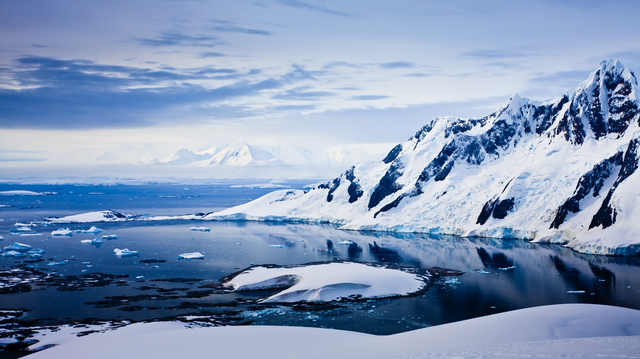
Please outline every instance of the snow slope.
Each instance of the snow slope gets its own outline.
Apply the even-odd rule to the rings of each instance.
[[[514,95],[507,104],[488,116],[479,119],[437,118],[428,123],[407,141],[394,147],[382,161],[356,165],[334,180],[319,185],[307,192],[290,190],[271,193],[250,203],[208,215],[209,219],[291,220],[340,223],[343,229],[417,232],[522,239],[544,242],[562,243],[580,252],[610,255],[632,255],[640,253],[640,222],[634,220],[640,209],[640,171],[636,171],[639,165],[640,121],[637,78],[617,60],[603,61],[587,80],[558,99],[540,103]]]
[[[135,324],[101,334],[92,334],[78,338],[52,333],[44,337],[35,337],[44,340],[32,347],[56,343],[62,344],[33,354],[27,358],[83,358],[89,356],[94,359],[109,358],[238,358],[393,358],[460,357],[470,358],[487,357],[579,357],[584,358],[617,357],[636,357],[640,349],[640,311],[626,308],[587,304],[564,304],[523,309],[387,336],[383,336],[316,328],[253,326],[186,328],[184,324],[174,322]]]

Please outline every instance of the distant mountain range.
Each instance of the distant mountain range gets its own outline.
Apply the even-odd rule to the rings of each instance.
[[[418,232],[506,238],[519,238],[541,242],[563,243],[580,252],[613,255],[632,255],[640,253],[640,174],[639,170],[640,116],[638,84],[635,75],[618,61],[610,60],[604,62],[580,85],[559,98],[541,103],[514,95],[505,105],[486,117],[475,119],[437,118],[429,122],[407,141],[394,147],[382,161],[356,164],[338,177],[307,192],[292,190],[277,191],[247,204],[209,215],[210,219],[296,220],[340,223],[344,229]]]
[[[238,141],[225,148],[213,147],[207,150],[194,152],[186,148],[179,149],[166,159],[160,159],[153,157],[148,157],[135,162],[136,165],[177,166],[187,169],[210,169],[211,177],[222,178],[267,178],[271,177],[278,178],[327,178],[339,173],[345,166],[349,166],[359,162],[367,162],[375,160],[379,155],[379,150],[369,154],[356,146],[341,146],[321,148],[308,148],[289,146],[274,146],[260,148]]]

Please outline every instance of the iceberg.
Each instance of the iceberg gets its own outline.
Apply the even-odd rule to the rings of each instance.
[[[95,245],[101,245],[103,242],[101,238],[95,237],[97,238],[85,240],[81,240],[81,243]]]
[[[101,237],[102,239],[109,240],[113,240],[118,239],[118,236],[116,235],[105,235]]]
[[[210,232],[210,228],[204,227],[191,227],[190,229],[191,231],[195,231]]]
[[[103,230],[97,227],[93,226],[91,226],[88,230],[84,230],[82,229],[76,230],[76,233],[91,233],[96,234],[102,232]]]
[[[135,256],[139,255],[139,252],[137,251],[131,251],[127,249],[116,249],[118,248],[114,249],[114,254],[115,252],[116,256],[122,257]]]
[[[178,259],[190,260],[193,259],[204,259],[204,255],[202,253],[198,252],[194,252],[190,253],[184,253],[178,256]]]
[[[29,245],[16,242],[15,242],[10,246],[4,247],[4,250],[7,251],[12,251],[25,252],[30,250],[31,248],[31,246]]]
[[[278,248],[286,248],[284,247],[286,246],[277,244],[274,244],[270,245],[271,247]]]
[[[72,236],[73,234],[73,232],[67,228],[60,228],[60,229],[53,231],[52,232],[52,236]]]
[[[24,190],[13,190],[11,191],[0,191],[0,196],[40,196],[45,195],[48,193],[43,193],[30,191]]]
[[[30,249],[27,253],[29,257],[34,258],[41,258],[45,251],[44,249],[36,248],[32,249]]]
[[[20,233],[32,231],[30,227],[24,227],[24,226],[22,227],[12,228],[8,231],[11,233]]]

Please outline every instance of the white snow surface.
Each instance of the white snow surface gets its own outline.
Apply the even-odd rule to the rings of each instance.
[[[176,322],[139,323],[103,333],[77,337],[63,331],[52,338],[44,337],[48,343],[62,343],[55,347],[30,355],[32,359],[83,358],[89,356],[94,359],[111,358],[209,358],[213,357],[242,359],[269,358],[287,359],[292,358],[366,358],[371,359],[394,358],[469,358],[524,357],[568,358],[637,357],[640,350],[640,311],[626,308],[589,304],[561,304],[523,309],[387,336],[382,336],[320,328],[252,326],[185,328],[185,324]]]
[[[103,211],[90,212],[74,215],[57,218],[45,218],[45,221],[52,223],[87,223],[100,222],[123,221],[130,220],[136,216],[128,214],[123,214],[110,210]]]
[[[23,190],[12,190],[10,191],[0,191],[0,196],[37,196],[46,195],[46,193],[35,192],[31,191]]]
[[[73,232],[67,228],[61,228],[57,230],[55,230],[51,232],[52,236],[72,236],[73,234]]]
[[[636,219],[640,210],[640,170],[635,171],[640,161],[640,117],[637,80],[632,73],[616,60],[606,61],[584,82],[561,98],[542,104],[514,95],[506,105],[483,119],[436,118],[407,141],[399,145],[399,152],[388,161],[358,164],[334,180],[306,192],[299,190],[283,190],[270,193],[249,203],[207,215],[206,219],[323,222],[342,224],[342,229],[410,232],[521,239],[565,244],[578,252],[609,255],[632,255],[640,253],[640,222]],[[579,186],[587,181],[589,173],[596,173],[591,177],[602,181],[599,191],[589,188],[578,204],[578,212],[569,212],[557,229],[552,225],[562,206],[578,193]],[[512,201],[512,206],[501,219],[492,208],[485,223],[480,223],[480,215],[487,204]],[[613,225],[598,224],[591,227],[592,220],[607,208],[614,219]],[[598,171],[599,166],[616,156],[626,164],[615,163],[609,176]],[[628,107],[629,118],[623,119],[621,113],[611,109]],[[590,122],[599,116],[604,123],[605,131]],[[354,187],[359,188],[362,194],[353,201]],[[394,188],[381,197],[379,188]],[[611,88],[608,78],[620,82],[615,88]],[[622,177],[623,171],[634,172],[627,177]],[[372,199],[376,192],[381,199],[377,202]],[[600,111],[593,110],[599,102]]]
[[[199,252],[192,252],[190,253],[184,253],[179,255],[178,258],[179,259],[191,260],[192,259],[204,259],[204,254],[203,254]]]
[[[253,267],[241,273],[224,285],[235,290],[250,290],[280,287],[283,282],[289,282],[292,286],[267,298],[264,302],[329,301],[356,296],[361,296],[365,298],[375,298],[405,295],[419,291],[426,285],[426,278],[399,270],[381,267],[375,267],[358,263],[348,263],[344,262],[279,268]]]

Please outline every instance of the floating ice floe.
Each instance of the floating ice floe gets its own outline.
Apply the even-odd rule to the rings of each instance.
[[[344,240],[346,241],[340,241],[336,243],[343,245],[348,245],[355,244],[355,242],[348,240]]]
[[[8,231],[11,233],[19,233],[30,232],[31,230],[31,228],[30,227],[26,227],[22,226],[23,227],[12,228]]]
[[[114,252],[117,256],[122,257],[131,256],[135,256],[139,255],[139,251],[131,251],[127,249],[116,249],[118,248],[114,249]]]
[[[277,244],[274,244],[270,245],[271,247],[278,248],[286,248],[284,247],[286,246]]]
[[[236,290],[253,290],[287,288],[282,291],[263,300],[263,302],[330,301],[345,298],[376,298],[408,295],[419,291],[425,287],[427,278],[418,274],[405,272],[401,270],[382,267],[376,267],[359,263],[340,262],[334,263],[318,264],[285,268],[252,267],[242,272],[224,284],[224,286]]]
[[[35,223],[25,223],[17,222],[13,225],[16,227],[34,227],[38,225]]]
[[[76,233],[91,233],[96,234],[102,232],[103,230],[97,227],[93,226],[91,226],[88,230],[84,230],[82,229],[76,230]]]
[[[0,240],[4,240],[3,236],[0,236]]]
[[[210,228],[204,227],[191,227],[190,229],[191,231],[195,231],[210,232],[211,230]]]
[[[107,240],[113,240],[118,239],[118,236],[116,235],[105,235],[101,237],[102,239]]]
[[[575,290],[571,291],[567,291],[567,294],[582,294],[587,293],[583,290]]]
[[[13,257],[17,258],[22,257],[26,257],[26,254],[13,250],[9,250],[2,253],[3,258],[4,257]]]
[[[94,245],[98,245],[103,243],[102,239],[97,237],[93,239],[83,240],[81,240],[81,243]]]
[[[52,236],[72,236],[73,234],[73,232],[67,228],[60,228],[60,229],[53,231],[52,232]]]
[[[12,245],[5,247],[4,248],[5,251],[13,251],[24,252],[29,251],[32,247],[29,245],[21,243],[15,242]]]
[[[204,259],[204,255],[202,253],[198,252],[193,252],[191,253],[184,253],[178,256],[178,259],[183,259],[187,260],[196,259]]]
[[[57,262],[50,262],[46,264],[49,266],[58,266],[67,264],[67,262],[65,261],[61,261]]]
[[[34,249],[30,249],[27,253],[29,257],[34,258],[40,258],[45,253],[45,249],[35,248]]]
[[[13,190],[11,191],[0,191],[0,196],[39,196],[48,194],[49,193],[41,192],[37,192],[22,190]]]

